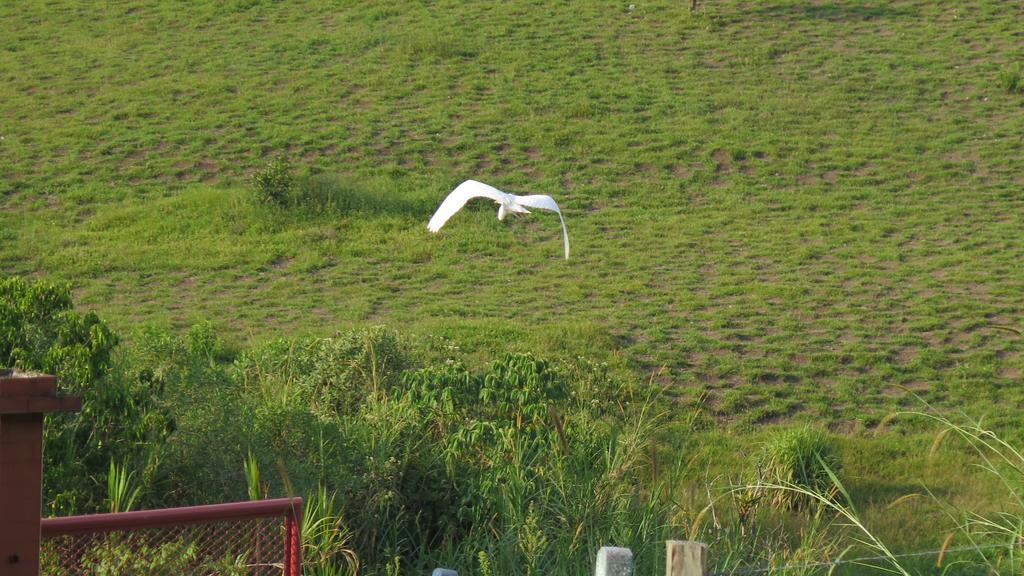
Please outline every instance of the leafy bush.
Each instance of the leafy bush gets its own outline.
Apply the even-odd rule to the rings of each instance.
[[[193,462],[210,462],[222,456],[237,469],[250,448],[261,469],[283,471],[282,478],[260,477],[275,492],[335,494],[337,509],[327,516],[346,519],[323,535],[345,537],[344,553],[335,560],[321,562],[318,571],[333,563],[343,572],[358,564],[372,574],[395,562],[426,569],[420,562],[473,564],[484,549],[496,568],[506,571],[523,561],[536,568],[551,562],[587,564],[591,548],[605,539],[643,545],[631,526],[658,526],[651,519],[663,513],[651,494],[639,491],[637,479],[645,461],[642,455],[652,435],[649,422],[624,430],[622,413],[612,414],[608,403],[594,402],[594,389],[612,390],[599,366],[553,363],[527,355],[509,355],[478,375],[455,361],[419,368],[405,341],[392,331],[377,328],[341,333],[332,338],[272,342],[242,354],[231,369],[235,383],[220,390],[239,397],[222,404],[231,416],[212,411],[210,420],[183,422],[177,438]],[[243,477],[233,479],[240,491],[246,485]],[[205,464],[205,469],[222,470],[221,465]],[[209,490],[211,482],[194,482]],[[183,475],[198,478],[202,471]]]
[[[282,156],[272,158],[263,168],[256,171],[252,178],[258,201],[282,206],[287,204],[294,182],[294,167],[288,159]]]
[[[479,566],[482,573],[574,573],[591,562],[594,549],[609,542],[634,548],[638,572],[651,571],[652,546],[683,531],[715,543],[729,566],[738,558],[800,563],[837,553],[833,518],[862,530],[869,546],[889,555],[888,548],[859,525],[853,503],[839,481],[840,459],[825,433],[809,428],[789,429],[773,436],[758,455],[758,484],[732,493],[738,524],[704,521],[706,508],[694,518],[667,497],[665,487],[677,487],[677,477],[659,482],[653,442],[659,418],[650,414],[650,402],[636,402],[636,389],[611,381],[604,366],[583,362],[554,362],[527,354],[509,354],[481,371],[468,370],[448,348],[442,360],[425,364],[407,339],[385,328],[346,331],[329,338],[282,340],[261,345],[234,357],[208,322],[180,336],[147,327],[132,335],[130,348],[115,348],[116,339],[97,317],[86,321],[72,311],[66,289],[29,281],[5,281],[1,300],[6,350],[23,350],[18,357],[44,365],[52,348],[71,348],[73,383],[85,399],[82,413],[57,416],[47,427],[45,496],[48,510],[59,513],[190,504],[293,494],[307,495],[304,545],[310,574],[389,574],[426,570],[435,565]],[[184,573],[203,563],[186,543],[136,549],[116,542],[86,555],[93,573]],[[991,460],[1016,487],[1021,468],[1019,453],[979,427],[949,426],[981,453],[996,447]],[[1020,515],[1014,512],[991,517],[963,513],[963,531],[979,541],[1020,540]],[[797,543],[770,523],[798,516],[809,520]],[[205,573],[244,573],[245,557],[204,564]],[[987,553],[991,566],[1019,568],[1017,559]],[[56,555],[46,551],[43,573],[58,573]],[[764,550],[781,550],[777,556],[763,557]]]
[[[82,411],[75,413],[59,413],[49,416],[45,432],[45,464],[44,494],[51,512],[67,513],[101,509],[107,495],[106,484],[113,460],[141,467],[159,458],[149,444],[166,436],[174,428],[169,414],[159,408],[147,384],[115,369],[115,354],[118,338],[94,313],[79,314],[73,310],[70,288],[66,285],[17,277],[0,279],[0,362],[10,363],[25,370],[56,374],[62,388],[83,397]]]
[[[495,574],[518,569],[566,571],[590,562],[593,548],[612,540],[640,551],[666,536],[667,504],[659,492],[641,489],[655,418],[624,409],[632,398],[630,388],[611,382],[601,364],[552,362],[529,355],[508,355],[478,374],[451,358],[425,366],[407,339],[385,328],[346,331],[329,338],[272,341],[232,357],[210,324],[200,324],[182,336],[144,327],[131,336],[132,345],[94,364],[96,379],[83,381],[84,410],[47,429],[46,502],[51,512],[66,513],[115,508],[167,506],[245,499],[247,495],[310,495],[306,548],[315,558],[310,573],[328,574],[426,569],[435,564],[475,566],[483,552]],[[156,548],[130,559],[114,550],[96,551],[95,563],[128,572],[188,558],[187,548],[174,556]],[[36,340],[16,339],[18,349],[44,350],[60,342],[61,329],[48,329]],[[49,299],[68,309],[69,295],[42,291]]]
[[[119,340],[92,311],[81,316],[73,310],[69,285],[14,277],[0,279],[0,363],[24,369],[59,375],[61,384],[66,388],[76,391],[104,375],[110,364],[112,352]]]
[[[653,436],[654,419],[645,415],[602,419],[603,405],[590,404],[586,394],[574,394],[578,380],[567,378],[575,370],[519,353],[495,362],[484,375],[473,375],[458,365],[440,365],[407,374],[403,383],[421,412],[426,427],[440,451],[456,498],[444,524],[445,539],[458,544],[454,550],[463,565],[472,565],[483,549],[498,574],[512,571],[514,566],[558,566],[587,565],[591,551],[607,541],[622,542],[639,550],[658,539],[654,532],[637,533],[640,526],[662,525],[666,517],[655,494],[639,492],[637,480],[646,460],[642,456]]]

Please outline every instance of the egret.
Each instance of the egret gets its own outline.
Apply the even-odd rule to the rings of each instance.
[[[556,212],[559,216],[563,231],[565,259],[569,259],[569,240],[563,216],[557,204],[553,198],[547,195],[531,195],[521,196],[505,193],[492,186],[473,180],[467,180],[455,188],[443,201],[428,223],[428,230],[435,233],[439,231],[444,224],[470,200],[474,198],[489,198],[499,205],[497,216],[499,220],[503,220],[507,214],[525,214],[530,212],[526,207]]]

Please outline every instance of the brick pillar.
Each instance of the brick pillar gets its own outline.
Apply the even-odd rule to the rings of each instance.
[[[79,410],[82,406],[80,397],[57,396],[56,377],[3,370],[0,374],[0,574],[7,576],[37,576],[39,572],[39,549],[40,533],[43,437],[43,419],[46,412]]]

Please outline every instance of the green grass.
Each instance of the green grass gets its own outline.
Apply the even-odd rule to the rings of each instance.
[[[681,3],[640,3],[634,11],[601,2],[574,7],[527,3],[333,7],[262,2],[86,7],[27,3],[3,10],[0,168],[7,191],[0,214],[0,261],[7,270],[73,280],[78,300],[122,327],[153,321],[178,327],[209,317],[242,340],[286,333],[327,333],[339,326],[382,322],[452,336],[487,353],[510,346],[612,357],[673,384],[688,398],[705,395],[727,421],[770,422],[805,412],[838,424],[887,410],[903,384],[939,403],[1005,404],[1024,367],[1019,329],[1024,297],[1018,222],[1024,99],[1001,88],[1000,73],[1023,56],[1015,9],[996,1],[945,6],[929,2],[830,4],[712,2],[692,17]],[[423,224],[448,189],[469,176],[518,192],[550,192],[566,207],[574,257],[559,263],[558,227],[551,216],[498,223],[490,206],[475,206],[433,237]],[[247,177],[274,154],[283,154],[357,198],[334,209],[286,210],[254,205]]]
[[[1020,232],[1024,178],[1024,95],[1008,87],[1024,56],[1019,8],[999,0],[947,3],[920,0],[829,3],[709,1],[693,16],[681,2],[559,4],[549,2],[309,3],[248,0],[232,2],[90,4],[28,1],[0,6],[0,265],[5,271],[72,281],[78,305],[93,309],[125,335],[141,323],[180,329],[210,319],[235,347],[293,334],[326,335],[343,328],[385,323],[419,335],[447,338],[482,365],[507,350],[597,358],[619,373],[665,386],[683,416],[738,433],[722,440],[717,428],[702,437],[718,470],[729,470],[736,450],[761,436],[760,425],[809,419],[846,435],[872,465],[844,464],[864,487],[928,476],[952,496],[992,508],[990,488],[972,488],[967,474],[914,460],[924,436],[865,437],[887,412],[909,405],[907,388],[939,407],[965,409],[1018,436],[1024,362],[1024,245]],[[424,224],[445,194],[466,177],[480,179],[514,193],[551,192],[564,208],[574,255],[562,262],[559,225],[552,214],[497,222],[493,206],[474,203],[434,236]],[[250,177],[280,154],[298,167],[299,200],[284,208],[257,202]],[[878,514],[897,538],[907,534],[911,517]]]

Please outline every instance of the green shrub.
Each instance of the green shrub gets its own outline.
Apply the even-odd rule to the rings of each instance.
[[[454,361],[418,368],[407,342],[386,328],[341,333],[336,338],[273,342],[240,355],[233,368],[235,402],[225,401],[223,411],[212,411],[206,424],[184,423],[177,437],[182,454],[215,471],[221,467],[213,461],[228,452],[235,469],[250,448],[262,469],[284,471],[288,481],[261,475],[273,494],[289,491],[337,495],[331,516],[346,520],[323,536],[345,538],[344,552],[334,560],[321,562],[318,569],[329,574],[332,561],[339,572],[349,572],[356,563],[369,573],[383,573],[398,557],[402,566],[427,569],[419,562],[473,564],[484,549],[502,574],[521,564],[540,569],[553,563],[565,566],[589,562],[590,549],[608,539],[642,546],[665,520],[657,497],[638,488],[651,431],[647,421],[626,428],[623,414],[612,414],[609,402],[593,402],[594,389],[613,390],[598,366],[569,366],[525,355],[509,355],[479,374]],[[199,479],[202,471],[183,473],[208,489],[217,479]],[[242,429],[238,440],[221,440],[235,433],[225,428]],[[240,492],[246,484],[242,476],[232,479]]]
[[[637,480],[646,459],[643,455],[653,437],[651,416],[603,418],[604,403],[589,403],[586,394],[577,394],[577,386],[587,378],[569,378],[576,370],[527,355],[513,354],[495,362],[483,375],[474,375],[458,365],[434,366],[406,375],[403,384],[420,408],[426,429],[440,448],[455,498],[445,526],[448,539],[458,544],[454,552],[466,566],[479,559],[481,550],[493,561],[495,573],[506,573],[524,565],[553,572],[588,563],[590,552],[606,541],[622,542],[639,550],[659,538],[657,527],[667,519],[656,494],[639,492]]]
[[[239,357],[234,366],[236,376],[245,388],[258,395],[266,402],[272,401],[282,403],[296,401],[322,416],[334,414],[350,414],[371,392],[390,389],[397,382],[403,370],[412,367],[413,361],[408,352],[408,345],[393,331],[382,326],[337,333],[334,337],[296,340],[284,339],[274,341],[246,352]]]
[[[162,440],[174,427],[168,413],[158,406],[148,382],[116,369],[115,352],[119,338],[93,313],[79,314],[73,310],[70,289],[67,285],[13,277],[0,280],[0,363],[12,364],[25,370],[55,374],[62,389],[82,396],[83,404],[80,412],[50,414],[44,432],[44,494],[50,512],[70,513],[102,509],[107,496],[106,488],[112,461],[122,462],[121,473],[128,474],[126,467],[144,469],[143,480],[152,482]]]
[[[119,340],[92,311],[82,315],[73,310],[69,285],[14,277],[0,279],[0,363],[31,371],[38,371],[58,375],[62,386],[75,391],[100,378],[110,365],[112,351]]]
[[[386,573],[396,566],[419,571],[440,563],[473,566],[484,552],[494,573],[507,573],[525,565],[532,572],[564,572],[591,561],[592,549],[611,540],[640,550],[663,538],[668,515],[659,491],[641,489],[655,419],[626,413],[631,388],[611,382],[601,364],[552,362],[524,354],[508,355],[481,372],[471,371],[451,356],[425,367],[409,341],[383,327],[338,333],[335,337],[276,341],[242,352],[233,361],[211,324],[199,324],[180,336],[146,327],[131,335],[132,345],[96,365],[97,379],[82,384],[85,408],[47,431],[46,500],[50,512],[71,513],[130,506],[157,507],[295,494],[311,496],[307,550],[317,556],[316,574]],[[146,573],[163,562],[187,561],[189,550],[149,549],[131,559],[115,547],[93,553],[92,561],[111,570]],[[54,339],[40,338],[35,350],[52,345]],[[68,308],[70,298],[50,298]]]
[[[283,206],[287,204],[294,182],[294,167],[290,160],[282,156],[272,158],[263,168],[256,171],[252,178],[258,202]]]
[[[809,427],[784,429],[773,435],[763,447],[758,457],[757,467],[759,476],[772,482],[776,482],[820,494],[830,494],[835,487],[830,472],[838,477],[841,470],[841,462],[833,444],[829,440],[825,433]],[[780,508],[801,508],[810,502],[795,490],[775,491],[771,496],[772,504]]]

